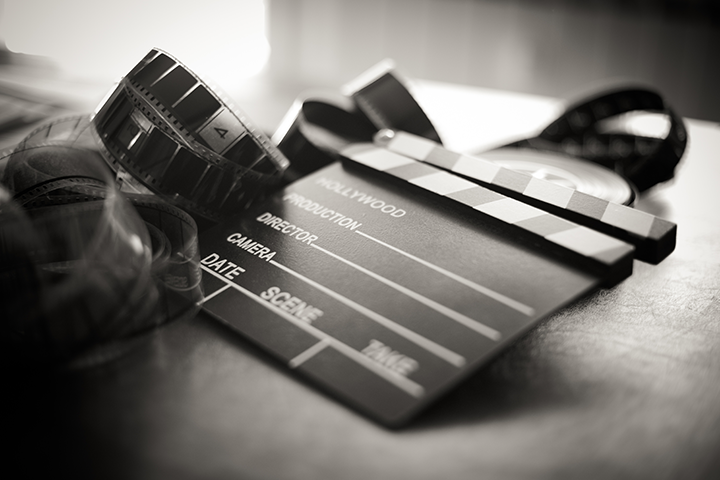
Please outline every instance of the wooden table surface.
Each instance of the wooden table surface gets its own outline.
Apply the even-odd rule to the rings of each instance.
[[[401,430],[387,430],[312,388],[251,344],[205,314],[167,326],[134,352],[101,367],[57,374],[25,395],[11,384],[11,393],[19,398],[4,412],[15,449],[7,452],[26,472],[73,473],[78,478],[126,478],[399,479],[720,478],[720,187],[720,125],[688,119],[690,144],[674,180],[650,191],[640,199],[636,207],[678,223],[678,244],[675,252],[657,267],[636,261],[634,274],[615,288],[601,291],[555,314]],[[469,150],[484,148],[540,127],[558,111],[556,100],[427,82],[416,83],[417,96],[451,148]]]

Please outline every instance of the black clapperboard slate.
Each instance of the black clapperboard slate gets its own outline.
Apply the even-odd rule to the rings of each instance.
[[[206,310],[324,390],[387,426],[399,426],[478,368],[546,316],[581,296],[628,276],[632,268],[632,247],[623,245],[616,263],[625,265],[620,276],[608,282],[608,273],[584,267],[582,262],[517,227],[367,167],[343,159],[293,183],[243,213],[208,230],[200,238]]]

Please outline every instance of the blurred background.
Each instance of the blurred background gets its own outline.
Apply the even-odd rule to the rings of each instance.
[[[277,78],[298,78],[310,83],[339,82],[382,57],[393,57],[400,67],[414,77],[558,97],[568,97],[613,81],[632,81],[645,83],[660,89],[684,116],[720,120],[720,3],[716,0],[635,0],[623,1],[569,0],[372,0],[359,2],[348,0],[273,0],[269,5],[269,37],[272,50],[270,68]]]
[[[84,0],[5,0],[0,3],[0,64],[0,86],[23,89],[51,97],[60,94],[74,109],[91,109],[109,88],[154,46],[165,49],[206,79],[210,79],[239,104],[262,128],[272,132],[295,97],[308,88],[338,88],[378,61],[390,57],[408,77],[568,99],[616,82],[635,82],[659,89],[682,116],[720,122],[720,2],[716,0],[309,0],[100,1]]]

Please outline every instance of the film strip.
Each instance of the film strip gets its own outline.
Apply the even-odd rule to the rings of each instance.
[[[339,158],[338,152],[352,143],[372,141],[373,135],[380,129],[390,129],[410,132],[440,142],[440,137],[431,122],[410,92],[404,79],[398,74],[392,61],[386,60],[377,64],[343,87],[344,95],[333,95],[323,92],[315,92],[298,98],[282,120],[272,139],[277,146],[292,161],[283,183],[296,180],[331,163]]]
[[[624,205],[610,202],[565,186],[537,178],[530,174],[501,167],[496,163],[478,156],[469,156],[453,152],[430,140],[403,132],[385,131],[378,133],[377,141],[388,150],[474,180],[491,189],[501,192],[509,197],[516,199],[636,245],[636,258],[652,263],[659,263],[674,250],[677,226],[673,223]]]
[[[392,129],[412,133],[442,143],[439,135],[429,119],[417,103],[406,85],[406,81],[398,74],[394,62],[390,60],[384,60],[369,69],[351,82],[345,85],[343,89],[355,102],[358,108],[372,123],[378,129]]]
[[[378,128],[367,118],[359,114],[352,100],[342,95],[334,95],[324,92],[318,92],[298,98],[288,111],[272,138],[280,150],[296,158],[284,173],[284,183],[289,183],[299,179],[321,168],[334,160],[336,152],[341,150],[350,142],[370,142]]]
[[[543,210],[506,196],[435,167],[371,144],[357,144],[344,149],[340,154],[345,158],[400,179],[435,195],[439,195],[480,212],[497,221],[517,227],[527,233],[544,240],[551,249],[565,256],[572,255],[573,260],[606,278],[606,286],[611,286],[625,278],[632,272],[632,259],[634,248],[626,243],[587,227],[565,220]]]
[[[340,102],[328,103],[326,108],[344,112],[343,128],[335,128],[332,123],[301,115],[302,106],[297,106],[288,113],[283,126],[273,138],[292,162],[318,168],[339,158],[337,153],[355,143],[362,143],[368,121],[375,129],[398,132],[392,148],[425,140],[425,145],[416,147],[420,153],[398,151],[418,160],[422,160],[476,181],[507,196],[518,199],[573,222],[587,226],[635,245],[637,258],[652,263],[659,263],[674,250],[677,228],[675,224],[629,207],[635,200],[635,190],[644,190],[672,177],[685,149],[686,135],[682,120],[671,110],[657,93],[642,89],[630,89],[607,92],[572,106],[537,137],[520,141],[493,151],[481,153],[487,158],[485,162],[444,150],[437,133],[411,94],[391,63],[383,62],[347,86],[345,90],[352,101],[352,106]],[[531,158],[526,163],[537,165],[537,169],[547,169],[552,162],[536,162],[537,158],[544,155],[569,165],[572,158],[589,160],[588,168],[560,168],[562,182],[577,174],[589,176],[587,184],[598,183],[599,188],[591,192],[567,187],[544,179],[533,166],[518,170],[501,166],[504,152],[522,155],[524,150]],[[601,133],[604,121],[621,114],[639,110],[655,111],[669,118],[670,129],[664,139],[617,133]],[[322,99],[312,99],[313,104],[323,103]],[[349,130],[363,134],[350,135]]]
[[[197,227],[190,216],[156,196],[119,193],[114,176],[97,150],[89,117],[74,117],[59,120],[43,125],[32,132],[6,158],[0,200],[0,265],[0,284],[7,299],[0,306],[2,319],[1,332],[5,355],[24,366],[58,362],[66,366],[93,364],[115,357],[143,340],[161,324],[196,313],[202,295],[201,278],[197,248]]]
[[[579,179],[574,186],[581,191],[618,203],[633,205],[636,190],[641,192],[672,177],[686,147],[687,136],[682,119],[672,110],[657,92],[643,88],[624,88],[600,93],[569,106],[564,113],[534,137],[518,141],[495,150],[494,154],[504,150],[515,150],[526,157],[522,162],[508,161],[507,157],[493,161],[505,162],[505,166],[514,169],[519,166],[538,174],[551,168],[560,174],[558,180]],[[386,60],[373,67],[345,87],[345,91],[354,101],[357,107],[378,129],[390,129],[414,134],[443,144],[437,132],[428,118],[414,99],[405,82],[397,72],[392,61]],[[660,137],[652,137],[623,131],[623,115],[639,112],[652,112],[667,120],[669,125],[666,134]],[[548,156],[529,154],[528,150],[543,152]],[[590,163],[572,160],[583,159]]]
[[[11,351],[28,360],[88,361],[91,346],[100,345],[90,357],[106,356],[110,344],[124,343],[154,329],[158,324],[195,312],[202,297],[198,256],[196,220],[208,224],[243,210],[279,180],[289,162],[238,108],[216,93],[185,66],[166,53],[153,48],[110,92],[91,117],[77,117],[50,122],[29,134],[0,165],[3,170],[3,206],[0,213],[9,216],[2,226],[3,258],[12,259],[2,271],[2,283],[15,299],[2,307],[8,318],[21,319],[3,325],[3,339]],[[25,243],[17,234],[24,231]],[[75,354],[85,352],[82,360]]]
[[[186,67],[168,54],[154,49],[123,79],[97,110],[92,121],[103,147],[104,157],[121,178],[138,192],[149,191],[160,195],[204,219],[215,221],[244,209],[258,196],[279,180],[289,162],[251,122],[245,115],[218,95]]]
[[[673,177],[675,168],[681,160],[687,144],[687,133],[682,119],[669,107],[660,94],[645,88],[630,88],[601,93],[571,105],[562,114],[535,137],[515,142],[507,146],[522,147],[559,153],[588,160],[609,168],[630,181],[641,192]],[[659,138],[633,134],[603,132],[603,122],[623,114],[636,111],[653,112],[668,120],[669,126],[664,137]]]

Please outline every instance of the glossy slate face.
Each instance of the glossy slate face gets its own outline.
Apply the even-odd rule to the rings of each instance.
[[[203,308],[287,363],[289,367],[382,423],[399,424],[410,418],[544,316],[566,303],[596,288],[612,274],[585,269],[566,255],[574,248],[572,241],[558,250],[537,248],[537,234],[512,225],[513,207],[506,205],[496,213],[469,208],[438,196],[438,190],[450,185],[446,182],[406,182],[349,162],[335,163],[292,184],[282,192],[251,208],[248,212],[209,231],[200,238],[206,300]],[[599,240],[632,251],[630,246],[593,231]],[[608,263],[632,263],[627,254]],[[594,242],[582,241],[583,249]]]

